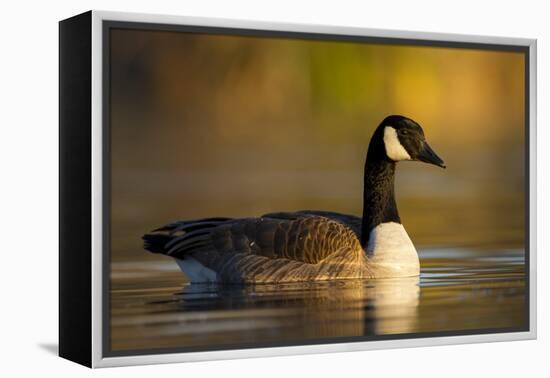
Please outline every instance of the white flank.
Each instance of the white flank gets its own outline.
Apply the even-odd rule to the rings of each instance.
[[[393,127],[387,126],[384,129],[384,136],[383,138],[385,146],[387,156],[394,161],[411,160],[410,156],[406,150],[401,144],[396,131]]]
[[[419,274],[419,261],[417,252],[405,229],[401,224],[393,222],[387,222],[377,226],[370,232],[367,250],[367,254],[371,263],[376,267],[392,273],[392,277],[405,276],[413,276]]]
[[[184,259],[175,259],[177,263],[180,268],[192,283],[218,282],[217,273],[203,265],[195,259],[191,257],[187,257]]]

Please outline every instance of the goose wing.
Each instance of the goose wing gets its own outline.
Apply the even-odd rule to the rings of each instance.
[[[273,213],[257,218],[230,219],[220,218],[178,222],[162,227],[156,232],[144,236],[146,248],[152,252],[165,254],[182,260],[191,257],[214,272],[225,282],[273,282],[299,280],[314,277],[321,279],[336,275],[357,276],[358,260],[362,255],[359,239],[355,231],[342,222],[322,216],[309,213]]]
[[[362,218],[352,215],[335,212],[316,210],[303,210],[295,212],[279,212],[269,213],[262,216],[266,217],[278,219],[295,219],[314,216],[327,218],[339,223],[351,229],[356,235],[360,239],[362,220]]]
[[[322,260],[332,253],[338,247],[355,245],[358,241],[356,232],[343,221],[308,213],[273,213],[257,218],[243,218],[239,219],[223,218],[214,218],[176,222],[156,229],[153,234],[144,235],[145,243],[156,242],[150,237],[155,236],[163,237],[164,245],[157,243],[153,252],[157,252],[181,258],[190,253],[195,254],[206,249],[213,250],[219,254],[228,254],[241,253],[258,255],[273,258],[283,258],[308,263],[316,263]]]
[[[241,219],[232,221],[215,228],[210,234],[210,240],[216,251],[222,254],[230,254],[241,253],[262,256],[272,259],[286,259],[304,263],[315,264],[325,259],[338,250],[345,247],[357,247],[358,239],[353,231],[344,225],[325,217],[309,215],[290,219],[267,217]]]

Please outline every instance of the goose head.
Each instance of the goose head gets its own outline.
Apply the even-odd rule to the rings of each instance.
[[[374,148],[380,154],[384,154],[384,157],[394,162],[405,161],[418,161],[438,166],[444,168],[446,167],[443,161],[427,143],[423,130],[419,124],[411,119],[398,115],[392,115],[385,118],[375,132],[372,142],[383,148]]]

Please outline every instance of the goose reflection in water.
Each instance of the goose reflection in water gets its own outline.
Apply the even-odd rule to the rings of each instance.
[[[310,338],[343,337],[403,333],[415,331],[420,290],[418,277],[406,277],[387,279],[330,281],[323,282],[228,286],[212,284],[189,284],[178,295],[178,308],[189,316],[188,320],[199,323],[200,331],[214,334],[233,329],[255,331],[272,331],[286,340]],[[196,318],[192,316],[194,312],[202,315]],[[198,331],[193,325],[186,329]]]

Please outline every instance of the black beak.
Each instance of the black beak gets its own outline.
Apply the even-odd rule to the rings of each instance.
[[[422,144],[421,150],[418,154],[416,159],[420,161],[438,166],[444,168],[446,168],[444,161],[435,153],[426,141],[425,140]]]

